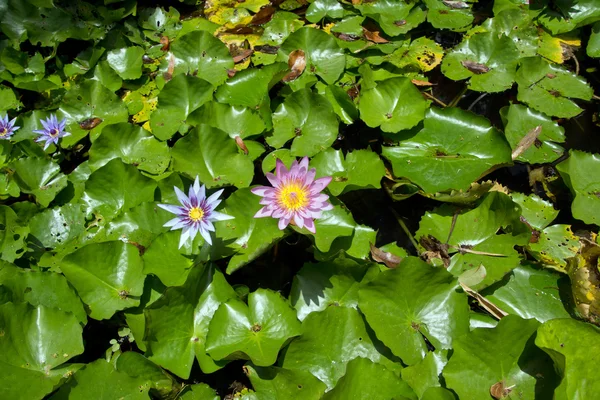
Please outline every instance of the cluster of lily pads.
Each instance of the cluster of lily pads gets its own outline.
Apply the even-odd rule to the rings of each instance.
[[[593,374],[600,366],[600,239],[600,176],[599,105],[600,9],[596,0],[497,0],[490,2],[443,0],[192,0],[143,2],[135,0],[0,0],[0,357],[0,399],[308,399],[595,399],[600,387]]]

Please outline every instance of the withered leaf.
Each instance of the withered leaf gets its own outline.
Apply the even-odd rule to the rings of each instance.
[[[476,291],[467,286],[463,283],[459,281],[460,285],[467,294],[468,295],[476,299],[482,308],[483,308],[494,317],[499,320],[509,314],[507,313],[495,305]]]
[[[171,53],[167,70],[164,74],[165,83],[171,80],[172,79],[175,66],[175,58],[173,54]]]
[[[430,82],[414,79],[411,80],[411,81],[414,85],[419,86],[433,86],[434,84]]]
[[[356,41],[360,39],[360,37],[356,35],[342,33],[335,34],[335,36],[339,39],[344,41],[351,42]]]
[[[288,66],[290,67],[291,71],[282,78],[282,82],[289,82],[294,80],[298,78],[304,71],[306,67],[306,63],[305,54],[303,50],[298,49],[291,52],[288,59]]]
[[[254,31],[252,28],[244,26],[236,26],[236,27],[224,30],[223,33],[233,34],[240,35],[246,35],[254,33]]]
[[[397,267],[403,258],[389,252],[384,251],[379,248],[375,247],[371,242],[370,244],[370,252],[372,257],[374,261],[378,262],[383,263],[389,268],[393,269]]]
[[[168,37],[166,36],[161,36],[160,41],[160,42],[163,46],[161,48],[162,51],[169,51],[170,47],[170,42]]]
[[[91,130],[93,129],[101,123],[103,122],[103,119],[96,117],[92,117],[94,118],[89,118],[80,122],[79,123],[80,128],[86,130]]]
[[[278,50],[279,50],[279,46],[261,45],[259,46],[255,46],[254,48],[255,52],[259,52],[267,54],[277,54]]]
[[[254,51],[251,49],[244,49],[238,48],[234,50],[235,54],[232,54],[233,60],[235,64],[239,63],[243,61],[248,57],[252,55]],[[230,51],[231,53],[231,48]]]
[[[498,382],[491,386],[490,391],[491,396],[498,400],[506,398],[509,395],[512,390],[514,386],[510,387],[506,387],[506,384],[504,380]]]
[[[242,138],[238,135],[239,136],[235,136],[235,141],[239,148],[243,151],[245,155],[248,155],[249,151]]]
[[[447,6],[454,9],[462,9],[469,8],[469,5],[465,2],[461,1],[449,0],[443,0],[442,2]]]
[[[420,237],[419,243],[426,251],[421,256],[421,258],[428,262],[435,258],[438,258],[442,260],[445,267],[448,267],[450,263],[450,257],[448,253],[449,245],[441,243],[439,240],[431,235]]]
[[[363,34],[366,40],[370,41],[371,42],[381,44],[385,43],[389,43],[390,42],[386,39],[380,36],[378,31],[370,31],[363,27]]]
[[[254,15],[248,26],[257,26],[262,25],[268,22],[272,19],[275,12],[277,9],[269,5],[267,5],[259,10],[259,12]]]
[[[470,71],[475,74],[482,74],[486,73],[490,71],[490,68],[488,67],[484,64],[466,60],[467,61],[461,61],[461,64]]]
[[[521,155],[535,143],[542,131],[542,126],[540,125],[534,128],[527,133],[519,142],[513,151],[511,156],[513,160],[517,159]]]

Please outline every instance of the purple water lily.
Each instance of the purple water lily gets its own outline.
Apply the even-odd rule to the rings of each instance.
[[[210,233],[215,231],[212,221],[219,221],[233,219],[233,217],[214,210],[222,202],[219,198],[223,191],[222,189],[214,193],[210,197],[206,198],[205,189],[204,185],[200,186],[198,177],[196,177],[194,184],[189,187],[189,197],[178,188],[174,186],[174,189],[181,206],[165,204],[158,204],[158,206],[172,213],[177,215],[177,217],[167,222],[164,226],[171,227],[171,230],[183,229],[180,239],[179,249],[189,238],[192,242],[199,232],[208,244],[212,244]]]
[[[13,118],[13,119],[9,121],[8,119],[8,115],[6,115],[2,118],[0,118],[0,139],[8,140],[15,132],[17,130],[21,127],[17,126],[14,126],[15,122],[16,122],[16,118]]]
[[[70,133],[64,131],[66,124],[66,119],[64,119],[59,123],[56,116],[57,115],[53,114],[45,120],[41,119],[40,122],[43,125],[44,129],[40,130],[34,130],[33,132],[41,135],[34,141],[41,142],[45,141],[44,150],[46,150],[52,143],[58,145],[59,138],[65,137],[70,135]]]
[[[281,160],[276,160],[276,175],[267,172],[266,177],[274,187],[262,186],[251,189],[252,193],[262,197],[260,204],[265,205],[255,214],[254,218],[271,217],[279,219],[279,229],[284,230],[291,221],[300,228],[306,227],[310,232],[315,233],[314,219],[321,217],[323,211],[330,210],[334,208],[328,200],[329,196],[320,192],[331,182],[332,177],[323,177],[315,180],[316,168],[308,169],[309,160],[307,156],[300,161],[293,161],[289,172]]]

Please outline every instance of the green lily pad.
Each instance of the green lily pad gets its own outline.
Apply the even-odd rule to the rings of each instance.
[[[174,75],[185,74],[192,74],[211,83],[215,87],[223,83],[227,78],[227,70],[234,68],[234,62],[226,46],[209,32],[201,31],[195,31],[186,34],[178,38],[171,47],[172,54],[175,58],[175,66]]]
[[[361,117],[366,124],[371,127],[379,127],[385,132],[396,132],[414,127],[425,117],[425,113],[429,106],[429,102],[423,98],[420,92],[412,83],[408,78],[401,77],[397,78],[393,78],[378,82],[376,86],[363,91],[361,95],[359,108]]]
[[[28,226],[20,222],[16,213],[8,206],[0,205],[0,259],[10,262],[12,262],[23,255],[25,246],[26,246],[25,241],[30,230]]]
[[[66,256],[60,266],[62,271],[69,281],[75,288],[81,298],[89,307],[89,315],[95,319],[108,319],[117,311],[130,307],[138,306],[143,289],[142,261],[135,246],[118,241],[87,245]]]
[[[531,227],[541,230],[548,226],[558,216],[559,211],[554,208],[553,204],[545,200],[534,194],[526,195],[516,192],[512,192],[510,195],[513,201],[521,207],[521,215]]]
[[[432,24],[434,28],[443,29],[448,29],[458,31],[463,31],[470,27],[474,19],[472,8],[472,3],[460,1],[424,0],[424,2],[428,9],[427,16],[427,21]]]
[[[518,94],[517,98],[531,107],[550,116],[565,118],[570,118],[579,114],[582,110],[572,99],[591,100],[593,91],[586,81],[561,67],[549,63],[539,56],[522,59],[520,68],[517,72]]]
[[[145,53],[143,48],[136,46],[130,47],[112,50],[107,53],[107,61],[111,68],[113,68],[121,78],[125,80],[132,79],[137,79],[141,77],[142,73],[142,57]]]
[[[570,258],[578,254],[581,249],[581,244],[578,237],[574,235],[569,225],[557,224],[545,228],[541,231],[537,240],[528,244],[527,249],[528,253],[547,267],[554,269],[560,272],[566,273],[567,261]]]
[[[586,50],[588,56],[596,58],[600,58],[600,22],[598,22],[593,25],[592,29],[592,33],[591,33],[589,38],[588,43]]]
[[[194,263],[193,258],[180,253],[179,243],[181,232],[177,231],[172,231],[162,234],[152,241],[150,245],[143,254],[144,264],[143,272],[146,274],[154,274],[167,286],[179,286],[183,285]]]
[[[219,129],[229,134],[231,138],[239,137],[243,139],[252,136],[260,135],[265,129],[265,124],[260,115],[249,108],[240,106],[231,106],[219,103],[213,101],[206,104],[188,117],[188,123],[193,125],[206,124]]]
[[[80,204],[67,204],[61,207],[45,210],[33,216],[29,222],[30,234],[46,248],[60,249],[71,240],[79,236],[84,232],[85,214]]]
[[[46,158],[28,157],[24,157],[14,162],[12,166],[15,172],[13,178],[18,185],[23,193],[30,193],[34,195],[38,203],[46,208],[50,203],[61,190],[67,186],[67,178],[60,170],[59,165]]]
[[[353,218],[351,213],[347,209],[339,200],[330,197],[330,201],[334,206],[333,210],[324,211],[321,218],[315,220],[315,225],[316,233],[312,234],[305,229],[302,231],[307,233],[314,238],[316,248],[321,252],[327,253],[331,250],[334,240],[343,237],[351,236],[354,232],[357,225]]]
[[[302,323],[302,335],[291,343],[280,361],[280,365],[284,368],[309,372],[327,385],[328,390],[332,389],[346,372],[347,364],[355,358],[362,357],[383,365],[397,374],[401,366],[379,352],[380,343],[375,343],[368,331],[367,325],[358,310],[351,308],[331,306],[320,312],[310,313]]]
[[[55,309],[42,306],[35,307],[26,303],[7,303],[0,306],[0,349],[2,356],[0,363],[0,370],[7,381],[0,387],[0,395],[15,399],[41,398],[52,391],[61,379],[63,374],[69,372],[59,365],[84,351],[82,336],[82,328],[75,316]]]
[[[509,0],[506,3],[510,4],[509,8],[495,7],[500,4],[497,0],[494,4],[494,17],[486,20],[482,25],[486,31],[499,35],[503,34],[510,38],[514,43],[519,52],[520,57],[531,57],[537,55],[539,44],[539,35],[536,24],[532,20],[540,12],[528,7],[519,7],[518,0],[514,3]]]
[[[173,377],[142,355],[133,351],[128,351],[118,356],[116,363],[116,370],[123,372],[132,378],[146,381],[140,388],[140,391],[149,387],[151,391],[155,391],[163,397],[176,394],[180,391],[180,387],[178,383]]]
[[[484,173],[498,165],[511,163],[511,154],[510,147],[498,130],[491,126],[487,119],[457,108],[449,108],[443,109],[431,108],[425,118],[423,127],[413,136],[402,141],[396,147],[384,147],[381,154],[392,163],[395,176],[406,177],[423,188],[426,193],[434,193],[450,189],[465,190]]]
[[[278,63],[266,66],[259,69],[248,69],[241,71],[218,88],[216,92],[216,99],[221,103],[229,104],[235,106],[242,106],[252,108],[267,108],[270,114],[268,101],[264,104],[266,99],[268,100],[268,93],[275,83],[283,77],[287,68],[287,59],[285,63]]]
[[[434,352],[428,352],[420,362],[403,369],[401,373],[402,379],[410,385],[418,396],[421,399],[425,398],[424,395],[429,388],[441,387],[440,378],[443,369],[447,363],[448,359],[447,351],[438,351]]]
[[[501,92],[510,88],[515,80],[517,64],[520,57],[520,53],[514,43],[508,36],[491,33],[479,33],[469,37],[447,54],[442,63],[442,72],[449,78],[453,80],[469,79],[469,89],[484,92]]]
[[[64,276],[53,272],[44,272],[18,268],[8,264],[0,265],[0,283],[5,289],[9,291],[12,303],[22,302],[26,302],[35,307],[40,306],[54,309],[73,314],[81,324],[87,323],[87,315],[81,302],[75,291],[69,285]]]
[[[447,386],[458,394],[459,398],[472,399],[489,399],[492,386],[501,387],[500,393],[504,392],[507,399],[531,398],[552,398],[556,378],[551,361],[542,351],[533,345],[536,330],[540,324],[534,320],[524,320],[516,316],[509,315],[501,319],[496,328],[479,328],[454,341],[454,351],[443,372]]]
[[[366,16],[375,20],[386,34],[390,36],[397,36],[403,34],[416,27],[425,21],[426,12],[419,4],[400,2],[387,0],[372,2],[358,2],[358,4],[353,3],[354,7],[360,11],[362,15]]]
[[[560,0],[556,2],[554,7],[547,6],[539,17],[540,23],[554,34],[569,32],[575,29],[594,22],[600,20],[600,11],[595,0]]]
[[[235,297],[220,305],[211,320],[206,341],[206,351],[215,359],[250,359],[256,366],[271,366],[276,360],[280,349],[289,339],[300,334],[300,323],[297,319],[294,311],[278,293],[264,289],[259,289],[248,296],[248,305]]]
[[[113,159],[105,165],[92,173],[85,183],[85,190],[83,194],[82,199],[87,208],[87,214],[93,213],[102,216],[106,220],[110,220],[120,213],[140,204],[146,201],[152,201],[154,198],[154,192],[157,184],[150,179],[142,176],[135,166],[125,164],[119,159]]]
[[[511,272],[507,280],[501,285],[494,286],[480,292],[490,301],[504,311],[512,315],[517,315],[525,319],[534,318],[542,323],[548,320],[556,318],[566,318],[570,316],[561,299],[560,292],[560,285],[564,290],[565,279],[560,275],[552,271],[536,269],[527,265],[523,265],[516,268]]]
[[[313,264],[307,264],[295,275],[290,295],[290,302],[296,310],[299,320],[304,320],[310,313],[322,311],[332,306],[358,308],[358,289],[366,282],[370,281],[377,273],[378,269],[373,265],[363,265],[349,259],[338,258],[332,261]]]
[[[253,218],[257,211],[262,207],[259,203],[259,197],[251,193],[247,187],[236,191],[229,198],[224,201],[222,212],[235,218],[231,220],[218,222],[215,224],[217,232],[216,236],[229,251],[233,252],[233,256],[229,261],[226,272],[230,274],[257,258],[285,235],[284,231],[279,230],[277,219],[271,218]]]
[[[186,173],[191,177],[199,176],[201,182],[209,188],[231,185],[239,187],[248,187],[253,177],[253,163],[251,157],[242,153],[234,141],[227,133],[208,125],[202,124],[188,133],[185,137],[179,140],[172,149],[173,165],[175,171]]]
[[[276,148],[280,148],[292,138],[291,152],[292,156],[312,156],[328,148],[336,140],[338,133],[338,119],[330,103],[324,96],[314,93],[309,89],[301,89],[289,95],[273,114],[273,121],[274,131],[272,135],[267,137],[267,143]]]
[[[313,74],[319,76],[328,84],[333,84],[340,76],[343,73],[345,65],[345,56],[343,52],[339,47],[334,37],[320,30],[310,27],[302,27],[290,35],[288,37],[279,49],[279,53],[278,60],[287,63],[290,53],[296,50],[300,50],[304,51],[306,62],[305,74]]]
[[[86,398],[90,393],[94,393],[94,398],[100,400],[112,400],[116,399],[139,400],[148,399],[150,386],[144,378],[138,377],[131,377],[125,373],[117,370],[112,364],[103,359],[99,359],[91,363],[87,364],[81,369],[76,372],[66,384],[62,386],[58,392],[51,397],[51,400],[62,400]]]
[[[63,98],[60,104],[59,112],[67,119],[67,126],[66,131],[72,134],[62,140],[61,147],[69,147],[73,145],[88,134],[95,136],[109,125],[128,121],[128,113],[125,104],[110,90],[98,81],[90,80],[84,80],[82,83],[70,89]],[[103,121],[90,131],[82,129],[79,123],[92,118],[99,118]]]
[[[94,69],[94,74],[91,79],[99,81],[101,84],[111,91],[114,92],[118,90],[122,87],[123,81],[117,73],[111,68],[106,60],[99,62]]]
[[[566,184],[574,197],[571,207],[574,218],[584,221],[586,223],[600,225],[600,182],[593,171],[597,171],[600,166],[600,156],[571,149],[569,158],[556,166]]]
[[[188,115],[212,99],[213,88],[210,83],[203,79],[199,79],[191,75],[185,75],[183,74],[175,77],[167,83],[161,91],[158,97],[158,104],[156,110],[151,114],[150,121],[150,126],[154,135],[161,140],[166,140],[172,137],[186,121]]]
[[[368,359],[359,357],[349,362],[347,366],[346,373],[338,382],[334,389],[330,391],[323,396],[323,400],[344,400],[358,396],[362,398],[376,400],[386,400],[392,398],[406,400],[410,399],[417,400],[417,396],[406,382],[400,379],[392,372],[380,364],[375,363]]]
[[[554,398],[559,399],[593,398],[600,388],[598,382],[589,375],[588,371],[594,370],[598,365],[598,340],[600,336],[600,331],[596,326],[572,319],[555,319],[546,322],[539,329],[534,343],[550,356],[562,376],[561,384],[555,389]]]
[[[115,158],[120,158],[125,164],[132,164],[136,166],[141,170],[153,174],[159,174],[165,171],[169,165],[170,161],[169,149],[166,143],[158,141],[154,136],[141,127],[132,125],[127,123],[112,125],[103,130],[102,134],[95,140],[90,149],[90,167],[93,171],[101,167],[110,161]]]
[[[359,290],[359,307],[379,338],[398,356],[408,365],[415,364],[424,358],[427,352],[427,346],[424,337],[436,348],[451,348],[454,339],[468,331],[468,307],[466,295],[457,291],[458,283],[454,277],[442,269],[433,267],[413,257],[409,257],[404,259],[398,268],[381,273],[378,277]]]
[[[342,151],[329,148],[316,156],[311,162],[311,166],[317,169],[317,177],[332,176],[332,182],[328,185],[328,189],[333,195],[337,196],[345,192],[365,188],[381,188],[380,182],[385,174],[385,168],[383,162],[377,154],[369,150],[356,150],[353,152],[348,152],[344,158]]]
[[[514,151],[526,135],[539,126],[541,127],[541,132],[534,143],[533,143],[515,160],[536,164],[548,163],[554,161],[560,157],[565,149],[557,144],[565,141],[564,129],[545,115],[537,112],[521,105],[514,104],[509,107],[505,107],[500,110],[500,114],[503,120],[505,127],[505,133],[506,137]]]
[[[320,381],[307,371],[292,370],[276,367],[259,367],[250,363],[244,366],[244,370],[259,398],[262,399],[299,398],[310,400],[320,400],[326,388],[325,384]]]
[[[323,18],[328,17],[331,19],[338,19],[344,17],[345,11],[341,4],[336,0],[315,0],[308,8],[306,11],[306,19],[312,23],[316,23],[323,19]]]
[[[235,292],[226,281],[222,273],[213,264],[208,264],[194,267],[190,272],[188,278],[183,286],[173,287],[167,289],[161,298],[146,308],[146,332],[144,340],[147,347],[147,355],[150,360],[165,368],[184,379],[188,379],[195,357],[198,361],[201,369],[204,373],[211,373],[221,368],[226,363],[218,363],[206,354],[205,345],[210,321],[220,304],[236,296]]]

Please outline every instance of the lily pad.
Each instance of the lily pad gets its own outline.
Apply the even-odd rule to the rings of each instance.
[[[46,158],[28,157],[24,157],[14,162],[12,166],[15,172],[13,178],[20,188],[22,192],[33,194],[36,198],[37,202],[44,207],[47,207],[50,203],[61,190],[67,186],[67,178],[64,174],[60,172],[60,168],[57,164]]]
[[[520,68],[517,72],[518,94],[517,98],[531,107],[550,116],[569,118],[578,115],[582,110],[572,99],[590,100],[592,96],[592,89],[584,79],[558,66],[550,64],[539,56],[522,59]]]
[[[175,58],[175,66],[174,75],[179,75],[180,73],[196,75],[216,87],[223,83],[227,78],[227,70],[234,68],[234,62],[226,46],[209,32],[201,31],[194,31],[181,36],[171,47],[172,54]]]
[[[144,49],[137,46],[133,46],[125,48],[113,50],[107,53],[107,62],[117,73],[121,78],[126,80],[131,79],[137,79],[141,77],[142,73],[142,57],[144,54]]]
[[[513,201],[521,207],[521,215],[531,227],[541,230],[548,226],[558,216],[559,211],[554,208],[553,204],[545,200],[534,194],[526,195],[516,192],[512,192],[510,195]]]
[[[440,377],[443,369],[447,363],[448,360],[447,351],[428,352],[422,361],[403,369],[401,375],[403,380],[411,386],[420,399],[425,399],[424,395],[429,388],[441,387]]]
[[[220,271],[211,264],[195,266],[190,272],[188,278],[183,286],[173,287],[167,289],[161,298],[146,308],[146,332],[144,340],[147,347],[147,358],[184,379],[188,379],[195,357],[198,361],[201,369],[204,373],[211,373],[221,368],[226,363],[216,363],[211,357],[206,354],[205,345],[210,321],[220,304],[236,296],[235,292],[227,282]]]
[[[245,373],[250,380],[253,387],[260,399],[273,400],[284,398],[300,398],[308,400],[320,400],[326,388],[325,384],[306,371],[294,370],[290,370],[278,367],[259,367],[248,363],[244,368]]]
[[[294,311],[278,293],[263,289],[259,289],[248,296],[248,305],[236,298],[232,298],[225,303],[221,304],[211,320],[206,341],[206,351],[215,359],[251,359],[254,364],[260,366],[269,366],[275,362],[280,349],[289,339],[300,334],[300,323],[297,319]]]
[[[383,162],[377,154],[369,150],[356,150],[353,152],[348,152],[345,157],[340,150],[335,150],[330,148],[318,154],[311,162],[311,166],[317,169],[317,177],[329,176],[333,177],[332,182],[328,185],[328,189],[333,195],[337,196],[345,192],[365,188],[381,188],[380,182],[385,174],[385,168]]]
[[[143,289],[142,261],[135,246],[118,241],[86,245],[64,258],[61,264],[61,270],[77,291],[82,300],[89,306],[89,315],[96,319],[108,319],[116,312],[125,308],[138,306]]]
[[[392,163],[395,176],[406,177],[423,188],[426,193],[434,193],[450,189],[465,190],[476,180],[494,167],[512,162],[510,147],[501,133],[484,118],[457,108],[449,108],[443,109],[431,108],[425,117],[424,126],[411,137],[401,141],[399,145],[394,147],[384,147],[381,154]]]
[[[292,139],[291,152],[292,156],[312,156],[328,148],[337,139],[339,121],[329,101],[324,96],[314,93],[309,89],[301,89],[289,95],[273,114],[274,133],[266,138],[270,146],[277,148],[284,146],[286,142]]]
[[[411,29],[415,28],[420,24],[425,21],[426,11],[418,4],[385,0],[373,2],[357,2],[353,3],[354,7],[358,9],[362,15],[369,17],[378,22],[385,33],[390,36],[396,36],[407,33]]]
[[[429,102],[425,100],[417,88],[411,83],[410,79],[401,77],[399,78],[393,78],[378,82],[376,86],[363,91],[361,95],[359,108],[361,117],[366,124],[371,127],[379,127],[385,132],[396,132],[414,127],[425,117],[425,113],[429,106]]]
[[[249,108],[240,106],[230,106],[212,101],[207,104],[189,116],[188,123],[195,125],[203,123],[219,129],[229,134],[231,138],[239,137],[243,139],[252,136],[260,135],[265,129],[265,124],[260,115]]]
[[[321,30],[309,27],[303,27],[291,34],[282,45],[279,50],[278,61],[287,62],[291,52],[298,50],[304,51],[306,60],[306,68],[305,73],[318,75],[328,84],[334,83],[340,76],[344,70],[345,64],[345,56],[343,52],[339,47],[335,39]]]
[[[466,295],[457,291],[458,283],[454,277],[442,269],[429,266],[416,258],[410,257],[404,259],[397,269],[385,271],[359,291],[359,306],[378,338],[408,365],[415,364],[424,358],[427,352],[427,345],[425,338],[436,348],[451,348],[454,339],[468,331],[468,307]]]
[[[544,397],[551,398],[556,380],[551,361],[541,350],[534,346],[533,341],[539,322],[530,319],[524,320],[516,316],[510,315],[501,319],[496,328],[479,328],[454,341],[454,351],[443,372],[447,386],[458,394],[459,398],[472,399],[489,398],[493,387],[509,399]]]
[[[487,92],[501,92],[510,88],[515,80],[517,65],[520,55],[519,51],[511,39],[504,35],[499,35],[491,33],[479,33],[469,37],[447,54],[442,64],[442,72],[449,78],[455,80],[469,79],[469,88],[476,91]]]
[[[592,29],[592,33],[591,33],[589,38],[588,43],[586,50],[588,56],[596,58],[600,58],[600,22],[598,22],[593,25]]]
[[[209,188],[218,187],[226,185],[234,185],[238,187],[248,187],[253,177],[253,165],[251,157],[242,153],[232,138],[227,133],[208,125],[202,124],[188,133],[185,137],[178,141],[172,149],[173,169],[187,174],[191,177],[199,176],[201,182]],[[195,154],[192,159],[189,154]]]
[[[30,230],[28,226],[20,222],[16,213],[8,206],[0,205],[0,259],[11,262],[20,257],[24,253],[25,241]]]
[[[559,224],[555,224],[542,230],[536,240],[532,242],[527,246],[527,250],[534,258],[543,263],[546,267],[554,269],[560,272],[566,273],[567,260],[577,254],[581,249],[581,245],[578,237],[574,235],[569,225]]]
[[[581,220],[586,223],[600,225],[600,182],[593,171],[597,171],[600,166],[600,156],[596,154],[591,154],[571,149],[569,158],[556,166],[566,184],[570,189],[574,199],[571,206],[573,217]]]
[[[472,3],[462,1],[424,0],[424,2],[428,9],[427,16],[427,21],[433,25],[433,27],[440,29],[449,29],[459,31],[465,31],[473,22],[474,18],[472,8]]]

